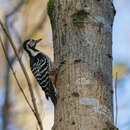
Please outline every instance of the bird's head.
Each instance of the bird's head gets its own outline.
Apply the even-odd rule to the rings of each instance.
[[[23,47],[29,55],[34,56],[35,56],[38,51],[35,47],[36,47],[37,43],[39,43],[42,39],[41,38],[37,40],[31,39],[25,40],[23,44]]]

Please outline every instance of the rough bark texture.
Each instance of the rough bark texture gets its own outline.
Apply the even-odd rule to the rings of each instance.
[[[112,31],[113,13],[113,9],[112,4],[110,0],[55,0],[54,3],[51,0],[51,10],[50,14],[52,26],[53,33],[54,47],[54,55],[56,63],[62,63],[62,66],[59,71],[56,85],[58,94],[58,103],[55,112],[55,124],[53,130],[114,130],[113,122],[113,118],[112,87]]]

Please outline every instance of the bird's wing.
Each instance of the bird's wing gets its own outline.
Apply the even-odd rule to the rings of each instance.
[[[35,62],[31,64],[31,69],[33,74],[40,85],[40,86],[44,88],[48,86],[49,82],[49,69],[48,60],[45,58],[47,57],[45,57],[41,54],[42,55],[38,55],[35,59]]]

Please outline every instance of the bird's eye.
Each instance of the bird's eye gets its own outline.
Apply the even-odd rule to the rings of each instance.
[[[29,44],[31,46],[29,47],[34,47],[35,45],[35,43],[32,39]]]

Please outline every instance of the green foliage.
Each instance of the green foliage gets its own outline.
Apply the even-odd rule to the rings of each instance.
[[[52,17],[52,13],[54,8],[54,1],[53,0],[49,0],[48,2],[47,9],[48,14],[50,18]]]

